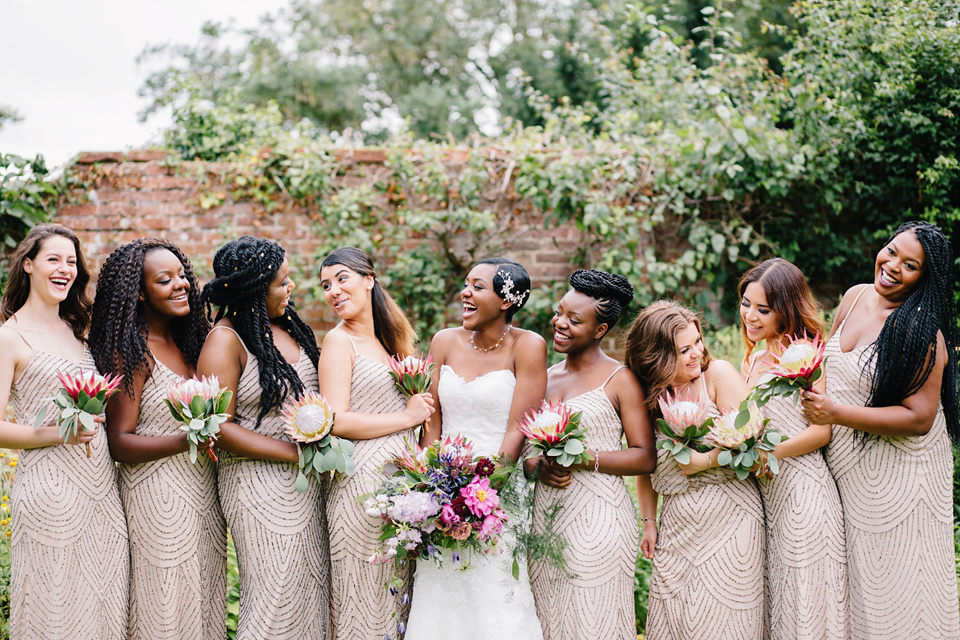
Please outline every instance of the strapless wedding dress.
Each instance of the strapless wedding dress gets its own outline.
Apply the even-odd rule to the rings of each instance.
[[[519,580],[512,576],[514,538],[507,527],[501,539],[499,549],[489,554],[466,553],[455,563],[448,549],[443,549],[443,566],[439,567],[432,561],[418,560],[414,581],[412,606],[407,627],[406,640],[447,640],[451,638],[469,638],[473,640],[543,640],[542,630],[536,612],[525,559],[521,557]],[[498,452],[505,434],[516,381],[514,374],[507,370],[492,371],[466,382],[445,364],[441,369],[438,391],[443,420],[443,438],[463,435],[474,444],[474,454],[492,456]],[[529,514],[508,514],[514,523],[519,518],[529,518]]]

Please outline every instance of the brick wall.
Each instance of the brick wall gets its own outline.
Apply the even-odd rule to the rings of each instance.
[[[235,201],[217,178],[226,172],[226,166],[213,163],[168,163],[164,151],[149,151],[82,153],[67,170],[71,187],[54,219],[78,233],[94,277],[106,256],[119,245],[140,237],[161,236],[179,245],[190,258],[198,275],[204,280],[212,275],[211,257],[220,245],[242,235],[266,236],[283,244],[296,275],[313,274],[312,258],[318,246],[317,233],[322,233],[323,220],[317,220],[316,212],[286,202],[268,214],[251,201]],[[580,233],[574,228],[543,229],[542,219],[517,202],[516,222],[511,230],[512,241],[505,255],[522,263],[529,270],[535,286],[551,280],[564,280],[570,271],[569,258],[580,245]],[[375,150],[343,151],[345,164],[352,166],[340,179],[351,183],[383,168],[385,153]],[[300,313],[319,334],[332,326],[336,319],[321,299],[304,303],[301,292]],[[212,193],[220,203],[205,207],[201,199]],[[412,243],[429,241],[412,235],[407,241]],[[458,160],[454,151],[451,163]]]

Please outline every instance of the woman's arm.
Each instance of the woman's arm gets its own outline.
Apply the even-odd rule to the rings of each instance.
[[[622,369],[610,380],[605,391],[618,409],[627,443],[627,448],[610,451],[589,451],[594,460],[590,463],[574,465],[576,470],[593,471],[622,476],[653,473],[656,465],[655,441],[652,424],[645,406],[645,397],[642,389],[634,374],[628,369]],[[595,460],[599,454],[599,462]]]
[[[236,412],[237,393],[240,377],[246,365],[246,352],[239,338],[232,331],[215,329],[209,333],[200,354],[197,369],[197,376],[207,376],[216,375],[221,385],[230,389],[233,393],[227,412],[232,419]],[[236,455],[249,458],[296,463],[299,458],[296,446],[292,443],[265,436],[243,427],[231,421],[221,424],[217,447]],[[249,416],[248,419],[255,420],[255,416]]]
[[[106,407],[106,426],[109,446],[112,458],[118,462],[129,463],[142,463],[160,459],[188,451],[188,443],[185,431],[176,435],[156,436],[142,436],[135,433],[139,418],[140,403],[144,384],[151,372],[141,370],[134,373],[132,390],[129,394],[123,389],[113,397]]]
[[[383,413],[368,413],[350,412],[351,377],[354,361],[353,349],[349,337],[342,331],[334,329],[328,332],[323,341],[318,367],[319,389],[335,413],[333,435],[356,440],[369,439],[384,436],[416,426],[427,420],[432,412],[432,400],[428,394],[417,394],[408,399],[406,408],[403,412]]]
[[[823,391],[813,389],[803,392],[801,400],[805,417],[812,423],[838,424],[869,433],[883,436],[896,437],[922,436],[929,432],[933,424],[939,404],[943,372],[947,358],[946,346],[942,334],[938,333],[934,365],[928,378],[918,391],[904,399],[901,404],[887,407],[870,407],[834,403]]]
[[[440,330],[431,340],[429,355],[433,359],[434,366],[429,393],[434,400],[439,399],[438,389],[441,370],[445,362],[448,349],[448,344],[453,334],[450,330]],[[442,434],[442,408],[438,400],[435,405],[435,410],[421,432],[420,441],[420,447],[426,447],[440,438]]]
[[[530,331],[521,331],[514,346],[514,355],[516,382],[507,429],[499,453],[509,459],[515,461],[519,458],[525,439],[518,427],[519,422],[525,412],[532,408],[539,407],[544,398],[547,382],[546,359],[546,344],[542,337]]]
[[[642,534],[640,548],[644,556],[649,559],[653,557],[658,535],[657,523],[656,519],[657,513],[658,497],[652,486],[651,477],[647,475],[639,475],[636,479],[637,496],[641,514]]]
[[[89,442],[95,437],[98,423],[93,431],[78,430],[77,436],[63,440],[59,437],[59,429],[55,424],[37,427],[0,420],[0,448],[19,449],[30,449],[63,444],[77,444]],[[5,416],[11,390],[18,368],[22,371],[31,356],[31,350],[16,333],[11,330],[0,327],[0,416]],[[44,421],[50,423],[55,423],[54,404],[50,407]],[[50,394],[54,393],[57,389],[49,389]]]

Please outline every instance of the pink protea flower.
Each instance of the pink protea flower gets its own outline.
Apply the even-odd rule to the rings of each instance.
[[[490,486],[489,479],[477,477],[461,490],[461,494],[470,510],[476,517],[487,516],[495,509],[498,508],[500,503],[497,491]]]
[[[779,377],[794,379],[803,379],[808,385],[815,380],[815,374],[823,362],[825,345],[818,332],[811,340],[805,331],[802,338],[789,337],[790,344],[778,355],[772,354],[775,361],[775,366],[769,373]]]
[[[725,413],[720,420],[715,421],[708,436],[716,446],[725,449],[736,449],[752,438],[757,439],[763,434],[765,427],[765,421],[760,411],[754,404],[749,407],[749,419],[741,428],[736,426],[737,418],[740,412],[736,410]]]
[[[57,371],[58,378],[67,393],[76,403],[79,399],[79,395],[82,390],[88,397],[96,397],[101,391],[105,393],[103,400],[110,396],[118,390],[123,376],[113,376],[109,374],[102,376],[94,371],[85,371],[75,375]]]
[[[566,427],[570,422],[573,412],[563,403],[550,403],[544,402],[538,412],[529,411],[518,424],[519,429],[524,436],[532,440],[540,440],[552,446],[564,439]]]
[[[688,427],[702,424],[707,417],[708,407],[702,396],[702,392],[698,392],[696,398],[692,397],[689,391],[673,395],[667,390],[657,399],[665,422],[676,433],[682,432]]]
[[[307,393],[297,400],[292,400],[286,404],[281,414],[286,425],[285,432],[294,442],[309,443],[321,440],[329,434],[333,428],[335,415],[327,402],[321,395],[313,393]]]
[[[203,401],[213,400],[222,389],[216,376],[207,377],[205,376],[200,380],[193,378],[187,380],[181,379],[170,384],[167,391],[167,400],[176,405],[185,406],[189,407],[195,396],[200,396]]]
[[[416,356],[408,356],[402,359],[397,356],[392,356],[388,362],[391,374],[398,389],[403,393],[408,396],[426,392],[430,387],[433,365],[432,357],[421,358]]]

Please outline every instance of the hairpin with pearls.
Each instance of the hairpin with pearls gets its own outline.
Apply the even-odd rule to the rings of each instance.
[[[522,305],[529,291],[518,294],[513,292],[515,285],[510,274],[502,270],[498,270],[497,275],[501,277],[503,282],[500,292],[502,298],[510,302],[514,305],[518,306]]]

